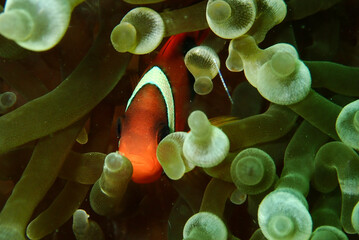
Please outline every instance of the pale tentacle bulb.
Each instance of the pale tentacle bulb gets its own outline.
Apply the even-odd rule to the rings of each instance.
[[[268,31],[281,22],[282,22],[286,15],[286,5],[283,0],[257,0],[256,3],[257,7],[256,18],[249,31],[244,34],[251,36],[257,44],[263,41]],[[239,53],[233,46],[233,41],[231,41],[228,50],[229,53],[226,61],[226,65],[227,69],[233,72],[239,72],[243,70],[243,63]],[[220,2],[219,0],[214,2]],[[234,38],[240,37],[240,35]]]
[[[348,238],[345,234],[344,232],[337,228],[332,226],[320,226],[312,233],[311,240],[332,240],[330,239],[337,240],[348,240]]]
[[[232,14],[232,10],[230,4],[227,2],[223,0],[216,0],[209,4],[207,8],[207,12],[208,18],[217,23],[222,23],[229,19],[230,18]]]
[[[337,118],[336,123],[336,130],[338,135],[342,142],[343,142],[347,145],[357,150],[359,150],[359,100],[356,100],[344,106]]]
[[[235,62],[231,62],[230,66],[234,66],[230,68],[239,69],[237,70],[243,69],[246,77],[249,83],[253,86],[257,88],[257,73],[258,67],[264,64],[264,62],[269,61],[270,57],[263,53],[263,52],[257,45],[254,38],[246,35],[241,37],[230,40],[229,50],[239,55],[234,60],[241,59],[241,61]]]
[[[212,79],[207,76],[200,76],[195,79],[195,84],[194,82],[193,88],[196,93],[200,95],[205,95],[210,93],[213,89],[213,84]]]
[[[183,239],[186,240],[195,239],[218,240],[226,240],[228,235],[227,229],[223,221],[216,215],[212,213],[208,212],[199,212],[188,219],[184,227],[183,232]]]
[[[210,124],[210,123],[207,117],[203,112],[199,111],[193,111],[188,118],[188,124],[191,130],[191,131],[186,137],[183,146],[183,154],[187,160],[197,166],[202,167],[212,167],[217,165],[224,160],[229,150],[229,141],[227,136],[218,128]]]
[[[286,51],[286,49],[293,47],[290,45],[281,44],[281,50],[277,50],[269,61],[264,64],[259,70],[258,75],[258,90],[263,97],[274,103],[285,105],[290,105],[301,101],[308,95],[311,88],[311,77],[308,69],[302,61],[298,60],[297,56],[291,54],[292,50]]]
[[[206,16],[208,24],[212,31],[216,34],[222,38],[229,39],[236,38],[246,33],[252,26],[255,20],[256,14],[256,4],[254,0],[209,0],[207,4]]]
[[[89,219],[90,216],[87,214],[85,210],[79,209],[78,208],[73,215],[73,221],[72,228],[74,233],[77,240],[104,240],[105,238],[103,233],[99,225],[94,221]]]
[[[9,39],[11,39],[17,41],[24,41],[28,39],[30,37],[34,30],[34,22],[31,16],[27,11],[14,9],[16,10],[14,10],[5,12],[4,13],[0,15],[0,31],[2,35]],[[18,29],[15,32],[14,29]]]
[[[0,114],[3,113],[4,113],[16,103],[17,99],[17,97],[15,93],[11,92],[5,92],[0,94]]]
[[[137,42],[137,31],[135,27],[130,23],[126,22],[122,22],[114,28],[111,34],[111,40],[112,44],[116,51],[120,52],[124,52],[131,51],[136,48]]]
[[[83,145],[87,143],[88,141],[88,134],[85,128],[82,128],[76,139],[76,140],[78,143]]]
[[[231,195],[230,197],[230,201],[234,204],[239,205],[243,204],[247,199],[247,194],[244,193],[237,189],[235,189]]]
[[[339,184],[341,191],[341,207],[340,218],[341,224],[345,232],[353,234],[357,232],[352,223],[352,218],[355,206],[359,200],[359,181],[358,177],[359,165],[359,157],[356,151],[345,144],[341,142],[332,141],[323,145],[316,154],[315,159],[315,170],[312,182],[315,188],[319,191],[324,193],[333,191]]]
[[[165,29],[164,23],[160,15],[155,11],[149,8],[143,7],[139,7],[134,9],[133,9],[126,14],[121,21],[113,30],[111,34],[111,42],[115,49],[119,52],[129,52],[135,54],[145,54],[151,52],[158,47],[164,37]]]
[[[128,159],[123,156],[117,152],[115,152],[107,155],[104,163],[102,176],[100,177],[99,182],[101,189],[106,195],[111,196],[115,196],[122,195],[124,190],[122,184],[127,184],[128,180],[128,176],[131,176],[132,172],[132,166]]]
[[[243,62],[240,56],[240,54],[233,46],[233,41],[230,41],[230,43],[228,49],[229,54],[226,60],[226,66],[229,71],[234,72],[239,72],[243,71]]]
[[[182,149],[185,138],[189,133],[183,132],[174,132],[166,136],[159,144],[157,148],[157,158],[166,174],[169,178],[173,180],[177,180],[181,178],[185,173],[193,169],[195,167],[192,163],[187,161],[183,154]]]
[[[91,190],[90,197],[90,203],[92,208],[97,214],[106,216],[119,214],[123,209],[121,202],[122,198],[126,191],[127,187],[132,175],[133,170],[131,162],[126,158],[117,152],[114,152],[107,155],[103,167],[103,171],[100,177],[93,186]]]
[[[84,0],[10,0],[5,3],[4,12],[0,16],[0,34],[15,41],[20,46],[29,50],[36,51],[45,51],[55,46],[61,39],[64,35],[69,25],[72,9]]]
[[[253,25],[247,34],[252,36],[258,44],[264,40],[267,33],[271,29],[276,25],[283,21],[287,13],[287,9],[286,4],[284,0],[257,0],[257,16],[255,21]]]
[[[87,231],[88,227],[89,227],[88,224],[89,223],[88,219],[90,216],[85,212],[87,211],[79,209],[77,210],[76,210],[73,216],[73,227],[75,234],[78,233],[82,234]]]
[[[231,40],[230,48],[233,53],[231,54],[238,54],[243,63],[244,72],[249,82],[255,87],[256,87],[263,97],[276,104],[287,105],[293,104],[301,101],[309,94],[311,87],[311,77],[308,69],[303,62],[298,59],[298,54],[295,48],[288,44],[282,43],[276,44],[263,50],[258,47],[253,37],[249,36],[245,36]],[[229,67],[235,69],[241,69],[241,64],[239,60],[237,66],[230,58],[227,59]]]
[[[255,40],[252,36],[247,35],[234,39],[232,39],[230,43],[230,47],[237,52],[242,60],[245,75],[249,83],[258,89],[258,71],[262,65],[269,61],[275,53],[285,47],[285,51],[290,53],[294,56],[297,56],[297,51],[292,47],[288,44],[277,44],[267,48],[263,50],[259,48]]]
[[[284,191],[281,189],[270,193],[264,198],[259,207],[258,212],[258,218],[259,224],[264,235],[267,239],[272,240],[288,239],[295,240],[306,240],[310,238],[312,230],[312,220],[307,208],[297,196],[289,191]]]
[[[218,74],[218,70],[220,66],[220,61],[218,56],[215,51],[211,48],[206,46],[198,46],[189,50],[185,56],[185,63],[187,68],[195,78],[194,89],[195,92],[200,95],[206,95],[212,91],[213,87],[212,79]]]
[[[240,191],[244,193],[251,194],[258,194],[263,192],[270,188],[273,183],[275,179],[275,170],[276,168],[273,159],[265,152],[257,148],[247,148],[239,153],[232,162],[230,171],[233,182]]]

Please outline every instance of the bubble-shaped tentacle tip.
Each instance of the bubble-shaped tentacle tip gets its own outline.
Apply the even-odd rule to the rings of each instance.
[[[191,49],[186,53],[184,61],[187,68],[195,78],[194,90],[197,94],[201,95],[205,95],[212,91],[213,86],[212,79],[218,74],[218,70],[220,67],[220,61],[218,56],[216,52],[212,48],[205,46],[198,46]]]
[[[188,219],[184,227],[183,232],[183,240],[200,240],[204,239],[209,240],[226,240],[228,235],[227,229],[225,225],[221,219],[213,213],[207,212],[199,212]]]
[[[88,141],[88,135],[85,127],[83,127],[76,138],[76,142],[77,142],[82,145],[86,144]]]
[[[196,93],[200,95],[205,95],[209,94],[212,90],[213,88],[213,84],[212,79],[206,76],[201,76],[197,78],[196,77],[195,82],[193,88]]]
[[[92,209],[98,214],[104,216],[109,216],[118,214],[123,211],[122,200],[124,193],[125,193],[133,172],[132,164],[127,158],[117,152],[113,152],[108,154],[105,159],[102,173],[100,177],[92,187],[90,194],[90,204]]]
[[[351,220],[353,227],[358,234],[359,232],[359,202],[358,202],[353,209],[352,213]]]
[[[343,107],[343,108],[339,114],[337,119],[336,122],[336,131],[341,141],[347,145],[357,150],[359,150],[359,100],[357,100],[350,103]]]
[[[45,51],[55,46],[61,39],[64,35],[68,27],[72,10],[81,1],[57,0],[47,1],[49,0],[31,0],[23,1],[24,3],[19,4],[19,1],[13,0],[7,1],[3,12],[0,16],[0,33],[6,37],[15,41],[17,44],[26,49],[34,51]]]
[[[34,22],[30,14],[26,11],[18,9],[13,10],[5,12],[1,14],[0,15],[0,33],[5,37],[12,40],[17,41],[24,41],[31,36],[32,33],[34,29]]]
[[[286,77],[290,75],[296,70],[297,60],[297,56],[293,56],[290,52],[276,52],[272,57],[270,61],[269,62],[273,73],[280,77]]]
[[[89,216],[85,211],[81,209],[78,209],[74,212],[73,217],[73,223],[72,228],[75,236],[77,240],[104,240],[104,235],[100,227],[95,221],[91,220],[89,220]]]
[[[258,194],[265,191],[272,185],[275,178],[275,165],[273,160],[267,153],[262,150],[255,148],[249,148],[242,151],[236,156],[231,165],[231,177],[234,183],[238,189],[245,193],[250,194]]]
[[[229,150],[229,141],[227,136],[223,132],[223,131],[216,127],[211,125],[207,117],[203,112],[199,111],[195,111],[190,114],[188,120],[188,124],[191,130],[191,131],[186,137],[183,146],[183,153],[186,159],[190,162],[197,166],[207,168],[212,167],[217,165],[224,160]]]
[[[120,52],[129,52],[135,54],[145,54],[150,52],[154,50],[161,42],[163,38],[165,30],[165,26],[160,14],[153,10],[149,8],[145,7],[138,7],[130,11],[124,16],[119,25],[114,28],[111,34],[111,41],[115,49]]]
[[[218,23],[222,23],[229,19],[231,17],[232,13],[232,9],[229,3],[223,0],[222,0],[213,1],[213,2],[207,6],[207,12],[208,18],[209,18],[214,22]]]
[[[247,33],[255,38],[257,43],[263,42],[268,31],[278,24],[283,21],[287,13],[287,9],[286,4],[284,0],[256,0],[258,12],[257,10],[257,16],[255,21],[251,29]]]
[[[247,198],[247,194],[246,194],[241,191],[237,189],[235,189],[232,193],[230,197],[230,201],[234,204],[239,205],[243,204],[245,202]]]
[[[73,215],[73,225],[72,227],[75,234],[80,234],[80,235],[84,233],[88,230],[89,226],[89,219],[88,221],[89,216],[86,212],[86,211],[81,209],[77,209]]]
[[[189,171],[193,169],[194,165],[186,160],[183,154],[182,149],[185,137],[188,133],[184,132],[175,132],[168,135],[158,144],[157,151],[157,158],[166,174],[169,178],[173,180],[177,180],[181,178],[184,174],[184,173]]]
[[[276,104],[287,105],[293,104],[301,101],[309,94],[311,87],[311,76],[309,70],[302,61],[298,60],[297,54],[293,54],[294,48],[288,44],[281,44],[282,48],[274,53],[269,61],[265,63],[259,68],[257,82],[257,88],[263,97]]]
[[[0,113],[6,112],[6,110],[10,108],[16,103],[17,99],[17,97],[15,93],[11,92],[5,92],[0,94]]]
[[[209,0],[207,4],[206,14],[206,18],[209,26],[213,32],[222,38],[228,39],[232,39],[240,36],[247,32],[252,26],[254,22],[256,15],[256,6],[255,1],[251,0]]]
[[[316,229],[312,234],[312,235],[310,239],[313,240],[348,240],[348,238],[345,233],[341,230],[335,227],[331,226],[321,226],[317,228]]]
[[[246,35],[233,39],[230,42],[229,49],[230,53],[237,54],[236,58],[231,61],[241,60],[230,63],[234,65],[234,67],[231,67],[240,70],[243,68],[246,77],[248,81],[252,86],[257,87],[257,76],[258,68],[265,62],[269,60],[269,57],[264,52],[264,50],[260,49],[252,36]]]
[[[233,41],[230,41],[230,43],[228,49],[229,54],[226,60],[226,66],[229,71],[234,72],[238,72],[243,71],[243,62],[240,56],[240,54],[237,50],[233,48]]]
[[[306,207],[294,194],[281,190],[277,190],[267,195],[260,204],[258,211],[258,222],[265,237],[270,240],[288,239],[295,240],[305,240],[310,238],[312,231],[312,219]]]
[[[128,183],[132,174],[132,165],[130,161],[125,157],[117,152],[113,152],[108,154],[105,159],[102,174],[99,180],[99,184],[102,192],[109,196],[114,197],[123,194],[123,189],[126,189]]]
[[[136,46],[137,38],[137,31],[135,27],[130,23],[126,22],[122,22],[116,26],[111,33],[111,42],[116,51],[121,52],[133,51]]]

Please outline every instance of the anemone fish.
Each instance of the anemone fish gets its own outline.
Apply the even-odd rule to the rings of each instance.
[[[173,36],[166,42],[153,62],[147,69],[138,83],[128,101],[124,115],[119,120],[119,152],[130,160],[133,166],[133,171],[132,180],[137,183],[150,183],[159,179],[162,173],[162,169],[156,157],[156,151],[158,143],[169,133],[175,131],[183,131],[186,126],[186,120],[188,116],[193,81],[184,63],[184,54],[191,48],[201,43],[207,33],[205,32],[193,32],[180,34]]]

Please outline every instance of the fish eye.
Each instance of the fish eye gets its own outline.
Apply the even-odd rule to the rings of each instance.
[[[120,138],[121,136],[121,130],[122,126],[121,121],[121,117],[117,119],[116,128],[117,138]]]
[[[163,125],[159,130],[157,136],[157,143],[158,143],[165,137],[170,133],[170,130],[168,126],[167,125]]]

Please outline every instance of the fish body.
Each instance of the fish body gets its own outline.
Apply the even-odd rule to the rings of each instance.
[[[171,132],[184,130],[186,125],[192,88],[189,73],[184,63],[184,55],[186,51],[200,42],[204,35],[197,32],[176,35],[171,37],[162,48],[152,64],[145,72],[128,101],[124,116],[121,120],[121,131],[119,143],[119,153],[127,157],[131,162],[133,166],[133,171],[132,180],[137,183],[148,183],[156,181],[162,175],[162,169],[156,157],[156,151],[159,141]]]

